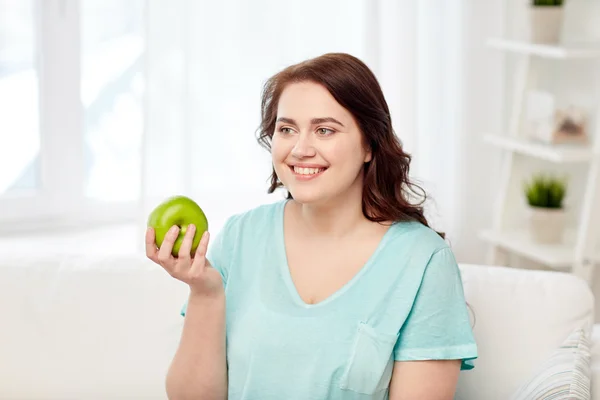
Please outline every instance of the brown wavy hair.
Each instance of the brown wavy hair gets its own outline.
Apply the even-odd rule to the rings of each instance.
[[[429,227],[428,222],[424,215],[423,205],[427,198],[425,191],[409,179],[409,169],[412,156],[403,150],[402,143],[393,130],[389,109],[378,81],[367,65],[354,56],[344,53],[329,53],[287,67],[267,80],[263,86],[261,106],[261,123],[257,131],[257,139],[260,145],[270,152],[272,139],[276,123],[278,103],[283,90],[288,84],[309,81],[322,85],[328,90],[338,103],[352,114],[363,135],[366,144],[372,152],[372,160],[364,164],[364,182],[362,200],[362,211],[366,218],[374,222],[395,221],[417,221]],[[273,167],[268,194],[283,186]],[[292,200],[292,195],[288,191],[287,198]],[[444,239],[446,234],[437,232]]]

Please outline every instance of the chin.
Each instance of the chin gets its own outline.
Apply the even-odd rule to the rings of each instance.
[[[305,205],[312,204],[318,204],[320,199],[319,198],[315,196],[311,196],[295,195],[292,193],[293,200],[297,203]]]
[[[320,191],[308,190],[304,188],[300,189],[296,189],[288,190],[291,194],[295,202],[305,205],[314,205],[327,203],[331,198],[331,197]]]

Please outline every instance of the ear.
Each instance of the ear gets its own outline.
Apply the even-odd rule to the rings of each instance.
[[[365,163],[366,163],[372,160],[372,153],[371,149],[366,149],[365,157],[364,162]]]

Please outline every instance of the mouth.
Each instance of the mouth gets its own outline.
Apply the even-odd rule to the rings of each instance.
[[[313,179],[321,175],[328,167],[301,167],[289,165],[289,167],[292,172],[297,179],[306,180]]]

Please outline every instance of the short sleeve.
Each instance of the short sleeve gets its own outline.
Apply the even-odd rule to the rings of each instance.
[[[394,360],[399,361],[457,359],[462,359],[461,370],[474,369],[473,361],[477,358],[477,348],[472,329],[467,305],[465,299],[460,271],[454,256],[450,248],[445,247],[436,251],[430,259],[425,269],[421,284],[410,312],[399,333],[398,339],[394,348]]]
[[[230,217],[225,223],[221,230],[213,237],[211,237],[206,257],[214,268],[219,272],[222,278],[224,287],[226,288],[230,263],[230,256],[232,253],[232,249],[230,248],[233,244],[231,238],[232,234],[231,229],[232,221],[235,217]],[[184,317],[187,307],[187,300],[181,309],[180,314]]]

